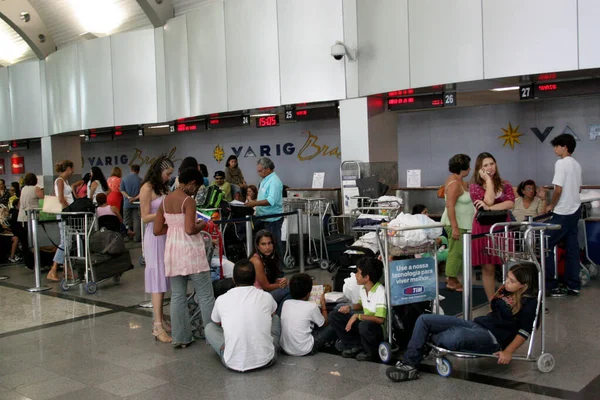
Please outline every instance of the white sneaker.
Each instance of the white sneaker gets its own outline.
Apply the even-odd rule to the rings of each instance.
[[[17,258],[16,256],[14,257],[8,257],[8,259],[11,263],[15,263],[17,262]]]

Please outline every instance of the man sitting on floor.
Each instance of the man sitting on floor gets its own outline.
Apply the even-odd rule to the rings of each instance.
[[[255,273],[253,264],[249,260],[245,259],[237,262],[234,266],[233,279],[236,286],[216,299],[211,318],[213,322],[209,323],[205,329],[205,336],[207,341],[220,357],[223,363],[227,368],[240,372],[248,371],[271,366],[275,363],[280,335],[280,320],[275,314],[278,305],[270,294],[254,287]]]

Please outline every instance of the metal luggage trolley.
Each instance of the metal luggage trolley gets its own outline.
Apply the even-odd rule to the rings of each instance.
[[[93,277],[91,254],[89,248],[89,237],[95,228],[96,220],[96,214],[91,212],[62,212],[58,214],[64,224],[65,237],[64,244],[65,263],[64,261],[65,276],[60,285],[63,290],[67,291],[73,286],[80,284],[81,280],[75,277],[73,265],[73,261],[82,260],[85,265],[85,289],[88,294],[92,294],[96,292],[96,284]],[[68,271],[70,271],[72,279],[69,279]],[[73,250],[76,250],[76,255],[72,255]],[[75,249],[71,247],[75,241]]]
[[[429,224],[425,225],[399,228],[393,228],[386,225],[379,226],[376,230],[379,249],[384,266],[385,292],[388,306],[387,321],[387,341],[382,342],[379,346],[378,353],[382,362],[389,363],[393,361],[399,350],[398,346],[394,343],[393,330],[393,307],[428,301],[433,301],[432,312],[439,313],[439,284],[437,254],[437,244],[435,240],[427,240],[427,242],[413,243],[403,234],[408,231],[426,229],[443,228],[444,224]],[[414,256],[411,258],[391,261],[393,256]],[[427,257],[416,258],[419,254]]]
[[[490,229],[486,248],[491,255],[500,257],[504,261],[503,268],[503,276],[505,281],[508,271],[508,261],[526,262],[534,264],[538,271],[538,284],[539,288],[537,299],[538,304],[526,355],[512,356],[513,360],[521,361],[536,362],[539,372],[549,372],[554,368],[555,362],[554,357],[545,351],[545,256],[548,252],[548,239],[543,232],[547,230],[555,230],[560,229],[561,225],[533,222],[509,222],[494,224]],[[436,369],[440,375],[446,377],[452,373],[452,363],[445,357],[449,355],[461,358],[475,358],[479,357],[498,358],[494,355],[446,350],[428,342],[436,359]],[[538,323],[540,321],[541,337],[541,344],[540,355],[536,357],[532,354]]]
[[[324,198],[285,198],[283,205],[283,212],[291,212],[301,208],[307,219],[307,230],[309,239],[308,244],[308,251],[306,261],[307,265],[319,264],[320,268],[327,270],[329,267],[329,257],[327,247],[325,244],[325,231],[324,233],[325,218],[332,213],[332,201]],[[291,253],[291,247],[289,238],[291,230],[288,223],[286,239],[286,248],[284,258],[284,265],[292,269],[295,265],[295,261]],[[316,236],[312,234],[311,216],[318,215],[318,233],[319,247],[316,243]]]

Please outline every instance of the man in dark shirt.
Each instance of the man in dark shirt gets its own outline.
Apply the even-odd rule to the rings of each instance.
[[[141,225],[139,205],[133,203],[139,201],[139,196],[142,179],[139,176],[140,166],[134,163],[131,167],[131,173],[121,180],[120,190],[124,197],[124,223],[129,230],[132,230],[135,234],[134,239],[137,243],[141,241]]]

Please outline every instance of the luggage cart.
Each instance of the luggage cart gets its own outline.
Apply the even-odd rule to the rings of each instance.
[[[65,259],[64,266],[65,276],[60,285],[63,291],[67,291],[71,287],[82,283],[81,279],[75,277],[74,268],[74,261],[83,260],[85,271],[85,289],[87,293],[91,294],[96,291],[96,284],[93,280],[92,271],[92,263],[91,254],[89,248],[89,237],[95,228],[96,220],[96,214],[91,212],[61,212],[56,215],[60,215],[64,228],[64,249]],[[69,272],[70,270],[71,279],[69,279]],[[75,248],[71,248],[75,242]],[[75,255],[71,254],[75,249]]]
[[[411,243],[405,240],[406,246],[399,247],[393,245],[394,238],[402,238],[405,232],[413,230],[439,228],[443,228],[444,224],[431,224],[426,225],[398,228],[391,228],[386,225],[378,226],[376,230],[379,249],[384,266],[385,292],[388,306],[387,321],[387,341],[380,343],[378,351],[381,361],[387,364],[392,362],[399,350],[398,346],[394,343],[393,330],[393,307],[428,301],[432,301],[435,313],[439,313],[439,284],[437,254],[437,244],[435,240],[430,240],[424,243]],[[407,273],[409,277],[416,267],[405,265],[411,262],[418,265],[419,276],[428,278],[410,283],[410,278],[402,279],[399,274]],[[413,256],[414,259],[391,261],[392,256]],[[414,257],[426,253],[428,257],[418,258]],[[400,283],[392,281],[398,279]],[[413,278],[418,277],[414,273]]]
[[[585,256],[580,257],[580,263],[581,269],[580,273],[581,285],[586,287],[589,283],[590,279],[595,278],[598,274],[598,264],[600,264],[600,218],[590,216],[592,208],[592,201],[598,201],[600,198],[595,197],[582,201],[582,214],[580,222],[580,233],[583,233],[583,238],[580,239],[580,248],[583,248]]]
[[[539,290],[537,296],[538,304],[526,356],[513,355],[512,360],[536,362],[538,370],[542,372],[549,372],[554,368],[555,362],[554,357],[545,351],[545,258],[547,251],[547,238],[544,234],[546,230],[553,230],[560,229],[561,225],[532,222],[508,222],[495,224],[491,227],[488,236],[488,244],[486,248],[490,254],[501,258],[505,261],[503,270],[505,279],[507,271],[506,265],[508,261],[518,261],[534,264],[538,271],[538,282]],[[476,358],[480,357],[497,358],[494,354],[482,354],[447,350],[432,343],[428,343],[436,360],[436,368],[439,375],[446,377],[452,373],[452,365],[446,356],[454,356],[460,358]],[[539,320],[540,324],[541,344],[540,356],[533,356],[533,348]],[[525,231],[510,228],[526,227]]]

